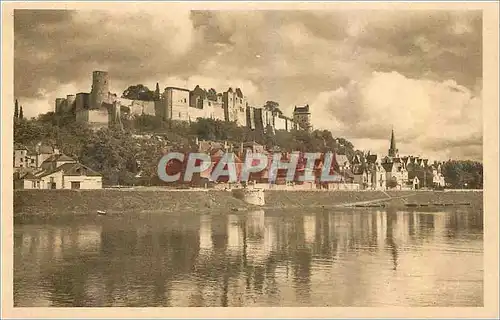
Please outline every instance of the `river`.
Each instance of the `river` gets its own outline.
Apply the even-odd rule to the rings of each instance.
[[[155,306],[189,307],[316,306],[354,306],[365,307],[388,306],[483,306],[483,230],[482,213],[468,208],[447,208],[440,212],[399,211],[395,209],[291,212],[281,211],[238,212],[233,215],[166,214],[156,213],[120,217],[106,216],[57,223],[14,225],[14,306],[94,307],[109,306],[150,307]]]

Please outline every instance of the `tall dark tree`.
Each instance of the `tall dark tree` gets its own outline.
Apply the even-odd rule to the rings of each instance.
[[[125,98],[133,100],[137,100],[150,101],[154,100],[154,98],[155,92],[152,91],[148,89],[148,87],[141,84],[137,84],[137,85],[130,86],[123,92],[122,97]]]
[[[24,117],[23,113],[23,109],[21,105],[19,113],[19,119],[23,119]]]
[[[15,103],[14,117],[16,120],[19,116],[19,108],[18,101],[16,98]]]
[[[159,84],[157,81],[156,86],[155,95],[155,99],[158,100],[160,99],[160,91]]]
[[[275,115],[282,115],[283,113],[279,108],[279,103],[278,103],[274,101],[267,101],[264,107],[265,109],[270,111]]]

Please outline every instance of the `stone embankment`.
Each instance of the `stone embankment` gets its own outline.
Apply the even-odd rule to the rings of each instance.
[[[152,212],[175,214],[180,213],[224,213],[234,211],[241,211],[255,207],[225,191],[198,191],[186,190],[174,192],[166,190],[120,190],[103,189],[99,190],[20,190],[14,192],[14,215],[15,221],[20,222],[33,218],[45,220],[62,217],[89,216],[95,216],[97,211],[103,211],[109,215],[138,214]],[[438,203],[459,204],[468,203],[474,208],[482,209],[482,192],[387,191],[327,191],[323,192],[311,191],[283,191],[265,190],[265,204],[262,208],[267,209],[333,208],[347,206],[358,203],[384,203],[384,205],[405,208],[406,203]]]

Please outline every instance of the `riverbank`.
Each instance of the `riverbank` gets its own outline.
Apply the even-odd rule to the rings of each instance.
[[[35,220],[47,220],[85,216],[95,216],[98,210],[105,211],[107,215],[113,215],[138,214],[148,212],[179,213],[186,212],[206,213],[213,212],[222,213],[248,210],[255,207],[233,197],[230,192],[224,191],[205,190],[201,191],[185,190],[173,192],[154,190],[127,190],[102,189],[98,190],[18,190],[14,192],[14,219],[16,223],[20,223]],[[269,190],[264,192],[266,205],[262,209],[268,209],[333,208],[360,202],[376,201],[383,202],[388,206],[405,208],[405,203],[444,203],[453,204],[468,203],[478,210],[482,210],[482,192],[403,191],[285,191]]]

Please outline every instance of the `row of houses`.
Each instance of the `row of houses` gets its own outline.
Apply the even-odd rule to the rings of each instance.
[[[167,86],[161,94],[159,91],[154,101],[132,100],[117,96],[109,91],[109,73],[104,71],[93,71],[92,76],[92,85],[90,93],[83,92],[69,95],[64,98],[56,98],[55,103],[55,113],[67,113],[74,112],[76,121],[87,123],[93,128],[107,127],[112,124],[120,123],[122,116],[147,115],[158,116],[165,120],[188,121],[195,121],[200,118],[204,118],[232,122],[240,126],[245,126],[255,130],[265,131],[270,130],[312,130],[309,105],[294,108],[293,117],[287,117],[280,113],[263,108],[252,106],[240,88],[230,88],[224,92],[218,93],[213,89],[206,90],[197,85],[193,90],[176,87]]]
[[[432,188],[445,188],[445,180],[442,171],[442,164],[436,161],[432,164],[429,163],[428,159],[417,156],[400,156],[396,144],[394,131],[391,132],[390,146],[387,156],[379,159],[377,155],[373,155],[369,153],[354,156],[351,162],[345,159],[344,171],[347,165],[352,175],[352,181],[368,189],[409,189]]]
[[[417,157],[411,157],[393,158],[385,157],[378,159],[377,155],[369,155],[365,157],[357,155],[353,158],[347,180],[360,185],[362,189],[384,190],[389,189],[409,189],[436,188],[445,187],[445,182],[444,177],[441,171],[442,166],[441,163],[435,163],[431,165],[424,164],[423,162],[411,162]]]
[[[59,149],[46,145],[39,144],[32,149],[19,145],[14,145],[14,189],[102,189],[102,175],[72,158],[59,152]]]
[[[394,189],[405,190],[427,188],[441,188],[445,186],[445,181],[442,171],[442,164],[437,162],[429,164],[427,159],[414,156],[405,156],[401,157],[397,154],[390,153],[384,157],[368,153],[358,153],[351,158],[341,153],[334,153],[334,162],[331,169],[337,174],[335,189],[378,190],[385,190]],[[237,155],[234,160],[238,171],[244,163],[247,156],[252,153],[267,154],[270,162],[273,153],[279,152],[279,149],[268,150],[263,146],[254,142],[249,142],[234,146],[224,143],[209,141],[199,141],[197,151],[210,154],[213,164],[212,169],[225,152],[233,152]],[[268,183],[269,173],[266,169],[258,173],[250,175],[250,181],[257,183]],[[317,188],[324,188],[319,180],[323,163],[319,154],[319,158],[315,164],[313,169],[317,178],[315,183]],[[294,184],[300,184],[298,176],[303,175],[305,163],[299,162],[297,174]],[[285,184],[286,171],[282,169],[282,172],[278,172],[278,178],[275,184]],[[209,178],[210,168],[201,175],[205,178]],[[285,153],[281,155],[284,162],[289,157],[289,153]],[[227,177],[218,182],[227,182]]]

